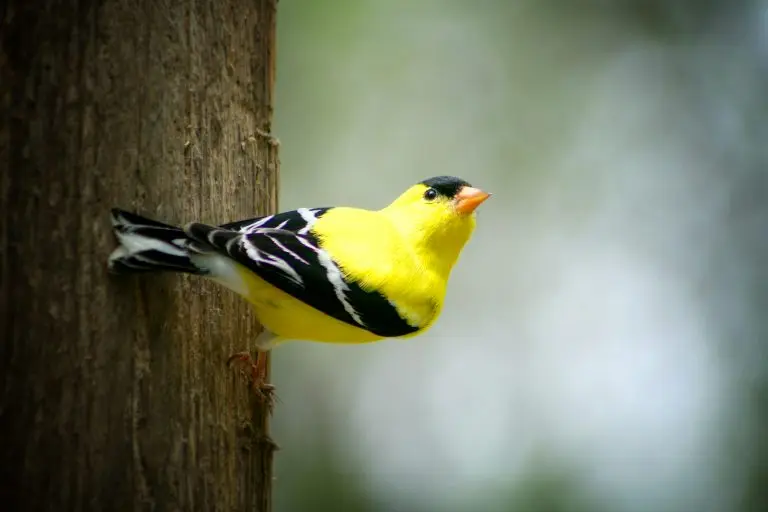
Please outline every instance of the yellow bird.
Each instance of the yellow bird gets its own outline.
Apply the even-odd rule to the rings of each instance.
[[[450,272],[475,228],[475,209],[491,195],[460,179],[441,175],[415,184],[384,209],[375,211],[346,207],[307,208],[215,226],[192,222],[181,229],[117,209],[112,210],[113,227],[120,245],[109,257],[109,270],[118,273],[157,271],[185,272],[207,277],[237,293],[251,303],[264,330],[255,342],[259,355],[253,367],[254,387],[265,392],[273,388],[265,383],[265,352],[286,339],[338,343],[365,343],[393,337],[402,338],[423,333],[435,322],[442,308]],[[231,357],[251,361],[246,352]]]

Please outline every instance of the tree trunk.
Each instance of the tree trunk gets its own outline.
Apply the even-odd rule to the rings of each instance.
[[[74,510],[270,510],[273,447],[267,434],[267,416],[242,378],[224,365],[228,354],[250,348],[260,329],[248,305],[234,294],[199,278],[178,275],[112,276],[106,272],[107,257],[115,245],[107,212],[114,205],[178,225],[194,220],[216,224],[275,211],[278,164],[275,145],[269,137],[274,72],[275,0],[193,2],[141,0],[6,0],[0,8],[0,415],[2,510]]]

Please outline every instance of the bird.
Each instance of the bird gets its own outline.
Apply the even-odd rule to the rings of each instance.
[[[266,399],[275,388],[266,382],[266,353],[284,341],[297,340],[358,345],[390,338],[409,338],[426,332],[438,319],[444,303],[449,276],[476,225],[476,208],[492,195],[453,176],[435,176],[415,184],[382,209],[370,210],[346,206],[305,208],[233,222],[217,226],[192,221],[180,228],[117,208],[111,210],[112,227],[119,245],[108,257],[108,268],[112,273],[125,274],[165,271],[193,274],[208,278],[248,300],[264,330],[255,338],[256,360],[246,351],[233,354],[228,361],[240,361],[251,365],[253,387]]]

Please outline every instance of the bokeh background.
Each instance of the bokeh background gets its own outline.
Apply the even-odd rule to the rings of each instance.
[[[274,353],[274,377],[281,399],[272,428],[282,451],[277,452],[276,511],[334,511],[738,512],[768,510],[768,83],[768,1],[684,0],[419,0],[281,1],[279,5],[277,106],[274,132],[282,141],[281,209],[341,204],[380,208],[411,184],[434,175],[457,175],[495,194],[480,210],[477,231],[453,273],[444,314],[431,332],[419,338],[354,347],[292,343]]]

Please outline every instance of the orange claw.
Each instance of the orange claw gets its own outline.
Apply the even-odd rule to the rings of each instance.
[[[274,406],[275,397],[274,396],[274,386],[266,382],[267,364],[267,353],[258,351],[255,363],[249,352],[239,352],[231,355],[227,360],[227,364],[231,366],[234,362],[250,366],[251,380],[253,389],[261,400],[265,402],[271,412]]]

